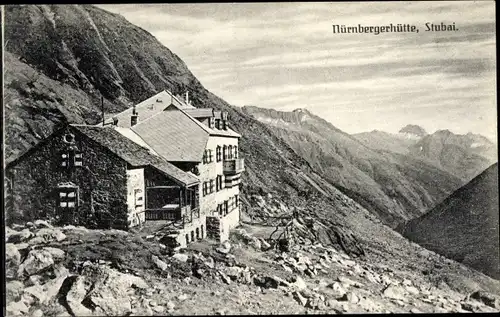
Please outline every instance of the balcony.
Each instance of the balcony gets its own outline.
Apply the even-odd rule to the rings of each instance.
[[[187,222],[192,222],[193,218],[200,218],[199,208],[192,209],[190,205],[181,207],[178,205],[173,204],[171,205],[167,205],[157,209],[146,209],[145,216],[146,220],[168,220],[176,222],[178,221]]]
[[[240,158],[238,159],[232,159],[224,160],[223,165],[223,171],[224,175],[232,175],[240,173],[245,170],[244,169],[244,159]]]

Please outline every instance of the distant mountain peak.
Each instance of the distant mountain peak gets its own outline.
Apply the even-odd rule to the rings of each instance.
[[[419,137],[422,137],[428,134],[427,133],[423,128],[418,125],[408,124],[399,131],[399,133],[411,134],[415,135]]]

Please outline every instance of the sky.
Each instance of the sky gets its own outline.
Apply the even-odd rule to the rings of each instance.
[[[142,4],[98,5],[103,9],[120,14],[132,23],[148,31],[186,63],[188,67],[206,88],[234,106],[251,105],[285,111],[304,108],[328,121],[348,133],[355,133],[376,130],[396,132],[407,124],[418,124],[431,133],[442,128],[461,134],[470,132],[483,134],[496,142],[496,100],[495,5],[493,1],[422,2],[418,2],[266,3]],[[332,24],[351,26],[387,25],[391,23],[416,25],[420,33],[334,34]],[[425,32],[425,23],[456,24],[457,32]]]

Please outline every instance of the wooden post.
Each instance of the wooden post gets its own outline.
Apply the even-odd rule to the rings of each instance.
[[[105,123],[104,104],[103,97],[101,94],[101,106],[102,110],[101,108],[102,112],[102,124],[104,127]]]

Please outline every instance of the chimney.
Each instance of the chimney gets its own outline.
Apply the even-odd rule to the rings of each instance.
[[[131,126],[133,126],[137,124],[138,120],[138,114],[136,110],[135,106],[134,104],[131,118]]]
[[[185,103],[189,105],[189,91],[186,91],[185,96]]]
[[[113,117],[112,119],[113,121],[113,125],[116,126],[118,125],[118,118],[117,117]]]

